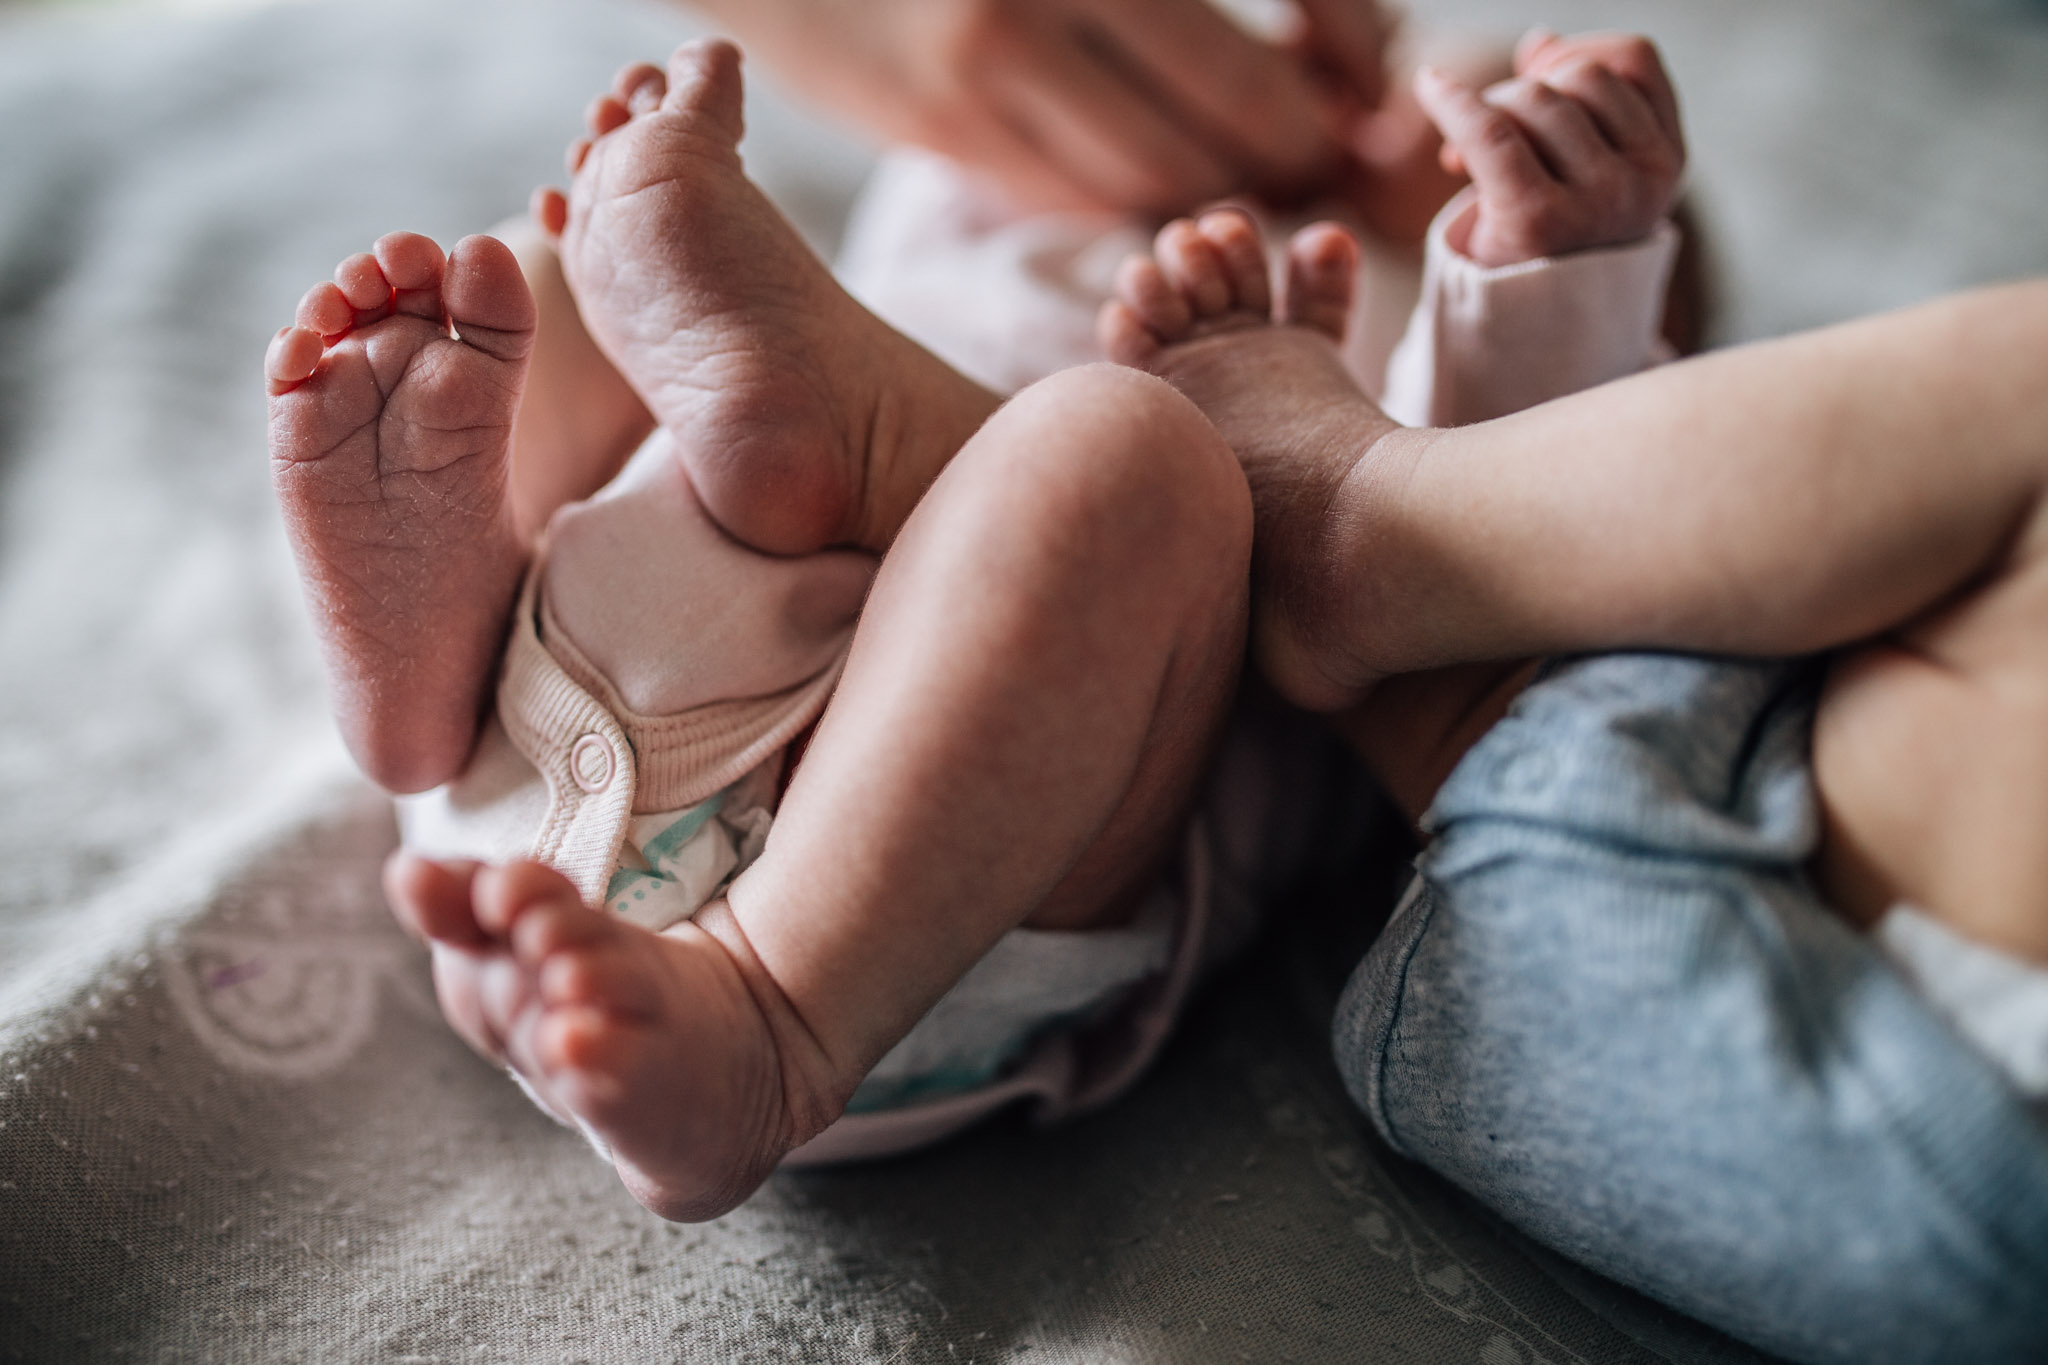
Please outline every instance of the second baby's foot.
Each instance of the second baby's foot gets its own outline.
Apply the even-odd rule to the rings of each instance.
[[[744,172],[737,147],[743,128],[739,52],[728,43],[708,40],[678,48],[665,71],[647,64],[627,68],[589,110],[589,136],[571,148],[572,189],[540,193],[535,216],[559,239],[564,271],[591,334],[673,438],[706,509],[735,537],[770,553],[803,553],[840,543],[882,550],[937,470],[993,410],[997,400],[885,325],[850,297]]]
[[[495,867],[438,863],[400,852],[386,868],[386,888],[401,922],[433,947],[436,989],[451,1026],[481,1052],[514,1068],[544,1106],[600,1142],[627,1188],[645,1207],[668,1218],[693,1222],[715,1217],[740,1203],[793,1147],[823,1125],[823,1115],[805,1115],[805,1085],[785,1086],[785,1052],[763,1004],[738,956],[693,920],[658,934],[582,904],[574,887],[554,869],[531,862]],[[698,918],[717,917],[723,903],[713,903]]]
[[[525,557],[506,500],[506,459],[535,329],[535,307],[512,252],[491,237],[467,237],[448,255],[418,234],[394,233],[338,266],[333,280],[305,294],[293,325],[278,332],[266,358],[272,476],[326,659],[339,725],[357,761],[370,777],[394,792],[420,791],[456,776],[471,750]]]
[[[1358,245],[1345,230],[1327,223],[1305,228],[1290,241],[1284,287],[1276,301],[1260,233],[1247,214],[1221,209],[1162,228],[1151,255],[1130,257],[1119,271],[1116,296],[1099,315],[1098,337],[1109,359],[1156,373],[1187,395],[1217,427],[1243,465],[1255,504],[1253,652],[1269,681],[1289,700],[1311,710],[1336,710],[1355,703],[1389,668],[1371,649],[1370,612],[1359,591],[1361,566],[1347,561],[1331,513],[1341,488],[1388,479],[1400,458],[1383,439],[1403,430],[1372,403],[1345,371],[1337,349],[1350,307]]]

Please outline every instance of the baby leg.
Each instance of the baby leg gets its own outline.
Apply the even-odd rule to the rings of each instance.
[[[359,764],[371,778],[396,791],[424,790],[456,774],[470,750],[525,554],[505,497],[507,453],[534,333],[534,307],[510,251],[490,237],[465,238],[447,257],[427,238],[396,232],[338,266],[334,281],[307,292],[294,325],[280,331],[267,356],[272,474],[323,648],[340,727]]]
[[[1412,814],[1421,812],[1465,750],[1505,708],[1524,672],[1485,661],[1639,646],[1780,656],[1870,640],[1835,668],[1816,723],[1813,751],[1828,832],[1817,867],[1832,903],[1864,920],[1907,898],[1986,942],[2048,960],[2048,859],[2039,854],[2048,743],[2048,366],[2048,283],[2011,286],[1670,367],[1493,422],[1433,433],[1395,429],[1342,379],[1321,328],[1265,324],[1263,289],[1231,286],[1224,230],[1248,235],[1249,224],[1220,215],[1161,241],[1158,261],[1135,265],[1104,325],[1113,353],[1151,366],[1196,398],[1244,458],[1257,506],[1263,591],[1254,627],[1267,673],[1299,702],[1344,710],[1343,725]],[[1359,697],[1384,672],[1399,677]]]
[[[683,48],[668,78],[651,67],[631,68],[593,116],[598,146],[581,148],[577,215],[557,196],[542,195],[540,218],[568,235],[582,296],[572,299],[560,256],[544,237],[519,233],[516,257],[493,239],[471,238],[447,262],[427,239],[396,233],[305,296],[296,325],[281,332],[269,359],[275,480],[325,649],[341,728],[364,771],[394,791],[418,791],[454,777],[469,753],[525,551],[555,508],[602,485],[652,424],[643,393],[673,425],[700,492],[729,530],[769,550],[808,550],[839,540],[883,548],[939,467],[994,408],[996,399],[857,308],[740,171],[737,55],[725,44]]]
[[[1159,372],[1195,399],[1245,461],[1259,515],[1263,662],[1281,689],[1306,706],[1339,710],[1384,675],[1461,662],[1632,646],[1786,655],[1826,647],[1897,625],[2008,558],[2035,520],[2048,474],[2047,282],[2002,287],[1789,339],[1712,354],[1469,428],[1413,432],[1395,427],[1349,384],[1316,326],[1245,326],[1262,310],[1233,298],[1211,303],[1177,277],[1170,308],[1135,283],[1105,317],[1114,356]]]
[[[1177,829],[1238,678],[1243,641],[1250,512],[1241,476],[1211,428],[1165,385],[1127,383],[1127,373],[1099,365],[1061,373],[1013,399],[938,479],[880,570],[839,691],[779,812],[768,855],[733,889],[733,913],[793,999],[801,999],[842,1083],[854,1081],[1003,932],[1026,920],[1041,927],[1082,927],[1128,911]]]
[[[1814,831],[1805,775],[1811,668],[1664,654],[1614,654],[1563,664],[1482,740],[1437,799],[1431,843],[1406,898],[1349,983],[1332,1035],[1348,1089],[1386,1137],[1552,1248],[1776,1354],[1803,1361],[2035,1361],[2048,1334],[2048,1144],[2035,1109],[1824,903],[1801,868]]]
[[[1117,919],[1156,870],[1191,799],[1242,665],[1250,507],[1235,461],[1198,412],[1163,384],[1127,371],[1095,366],[1057,376],[1013,400],[956,456],[906,523],[879,573],[839,688],[782,803],[763,859],[693,921],[658,935],[580,905],[564,880],[531,864],[486,874],[401,859],[391,882],[403,918],[435,943],[444,1007],[465,1037],[520,1069],[543,1100],[605,1143],[625,1183],[646,1206],[677,1219],[713,1217],[745,1196],[785,1153],[830,1123],[872,1064],[1005,932],[1020,923],[1076,928]]]
[[[849,296],[744,172],[738,150],[743,122],[739,54],[729,43],[688,43],[673,54],[666,70],[646,64],[627,67],[591,107],[587,136],[572,147],[570,192],[541,191],[535,217],[558,238],[561,268],[593,339],[669,433],[707,510],[738,540],[771,553],[803,553],[839,544],[883,551],[933,476],[996,406],[995,398],[877,319]]]

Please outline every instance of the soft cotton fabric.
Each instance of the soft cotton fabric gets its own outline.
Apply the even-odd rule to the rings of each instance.
[[[1420,255],[1363,233],[1352,314],[1341,347],[1348,371],[1393,417],[1410,425],[1452,425],[1476,421],[1627,375],[1668,356],[1657,330],[1679,237],[1665,222],[1638,242],[1502,267],[1484,267],[1450,247],[1448,235],[1477,209],[1468,190],[1452,200],[1432,223]],[[1097,359],[1095,313],[1113,294],[1115,269],[1125,256],[1148,249],[1155,225],[1106,212],[1017,215],[993,189],[947,160],[919,150],[898,150],[885,157],[854,212],[839,270],[845,285],[873,310],[970,376],[1007,393],[1063,368]],[[1288,233],[1313,221],[1351,217],[1341,202],[1281,217],[1250,207],[1264,228],[1277,277]]]

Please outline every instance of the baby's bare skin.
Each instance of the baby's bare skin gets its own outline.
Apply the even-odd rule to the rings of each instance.
[[[266,360],[273,478],[322,642],[341,730],[363,771],[394,792],[423,791],[455,774],[471,749],[526,553],[504,496],[508,449],[536,321],[533,304],[510,252],[491,238],[468,237],[447,257],[426,237],[396,232],[338,266],[334,279],[307,292],[294,323],[275,337]]]
[[[514,1068],[549,1111],[600,1139],[620,1178],[637,1201],[668,1218],[690,1220],[712,1217],[738,1203],[767,1175],[780,1155],[830,1121],[821,1108],[834,1083],[815,1051],[785,1045],[804,1036],[804,1026],[760,964],[723,900],[660,934],[584,906],[572,884],[551,868],[527,861],[500,867],[438,863],[401,853],[386,867],[386,893],[402,924],[432,947],[436,992],[450,1025],[479,1052]]]
[[[1229,267],[1251,225],[1211,214],[1195,230],[1213,249],[1188,251],[1185,224],[1163,234],[1155,262],[1129,268],[1102,325],[1112,356],[1167,377],[1213,419],[1248,469],[1259,535],[1254,637],[1266,676],[1299,704],[1336,713],[1353,734],[1402,736],[1399,763],[1378,765],[1406,809],[1421,812],[1458,758],[1514,696],[1525,658],[1637,647],[1771,655],[1853,646],[1836,658],[1817,713],[1813,755],[1827,833],[1815,869],[1832,903],[1864,923],[1906,900],[1981,941],[2048,963],[2048,621],[2048,282],[2016,286],[1666,368],[1498,421],[1444,431],[1407,431],[1387,421],[1342,373],[1328,328],[1295,303],[1274,317],[1262,290]],[[1471,705],[1440,707],[1411,675],[1462,664],[1492,671],[1459,674]],[[1304,261],[1341,253],[1314,228],[1290,248],[1308,298],[1318,294]]]
[[[1370,501],[1378,484],[1399,482],[1415,446],[1331,360],[1326,340],[1344,327],[1358,250],[1343,232],[1326,226],[1307,229],[1290,244],[1287,286],[1272,327],[1258,234],[1235,213],[1221,212],[1163,228],[1152,256],[1127,261],[1118,281],[1121,297],[1102,312],[1101,342],[1111,358],[1157,369],[1195,396],[1237,449],[1254,492],[1260,579],[1281,588],[1254,619],[1255,645],[1263,669],[1284,695],[1309,708],[1335,711],[1388,675],[1413,672],[1415,665],[1371,621],[1388,608],[1361,589],[1327,527],[1305,534],[1344,483],[1355,499]],[[1598,33],[1568,38],[1533,29],[1515,49],[1513,78],[1478,88],[1429,66],[1414,78],[1415,96],[1443,136],[1443,162],[1472,176],[1475,209],[1459,218],[1450,248],[1495,266],[1638,240],[1673,209],[1686,159],[1676,94],[1654,45],[1637,35]],[[1487,709],[1500,704],[1500,670],[1487,666],[1394,687],[1469,738],[1483,731]],[[1382,731],[1379,707],[1349,717],[1349,730],[1387,768],[1421,781],[1448,775],[1454,752],[1404,718]],[[1258,436],[1269,395],[1281,393],[1302,404],[1273,442]],[[1373,459],[1355,459],[1366,436],[1390,441]]]
[[[1961,933],[2048,964],[2048,735],[2048,518],[2037,509],[1989,563],[1985,578],[1832,664],[1816,716],[1812,752],[1827,825],[1819,869],[1837,904],[1867,925],[1900,899],[1919,905]]]
[[[1415,96],[1445,137],[1444,164],[1470,172],[1481,204],[1467,235],[1449,245],[1485,266],[1501,266],[1559,253],[1637,241],[1671,211],[1687,157],[1677,98],[1654,44],[1636,34],[1598,33],[1568,38],[1534,29],[1516,47],[1513,77],[1476,91],[1447,73],[1424,67],[1415,81]]]
[[[561,267],[592,337],[674,440],[706,509],[737,539],[767,553],[800,554],[839,544],[883,551],[933,477],[994,409],[997,401],[852,301],[744,173],[737,148],[742,129],[738,51],[728,43],[687,48],[665,71],[647,63],[626,68],[589,111],[589,136],[571,147],[572,187],[536,196],[536,219],[558,238]]]
[[[665,73],[632,67],[597,105],[572,196],[542,197],[543,225],[559,230],[578,306],[668,434],[725,530],[764,549],[853,541],[886,551],[837,691],[782,799],[767,853],[697,917],[658,935],[584,905],[562,875],[532,862],[490,869],[397,856],[386,883],[401,920],[433,946],[437,989],[452,1026],[482,1052],[517,1069],[546,1105],[602,1142],[634,1196],[670,1218],[710,1218],[743,1198],[785,1153],[832,1121],[867,1070],[1010,927],[1082,928],[1124,916],[1173,841],[1231,697],[1242,659],[1250,512],[1237,462],[1191,405],[1158,380],[1106,365],[1065,372],[990,415],[996,400],[854,307],[738,169],[738,66],[730,47],[712,42],[679,49]],[[491,436],[459,485],[422,506],[412,486],[284,485],[301,556],[357,581],[400,528],[421,522],[420,554],[459,589],[471,540],[435,541],[430,513],[455,492],[493,513],[493,589],[517,576],[523,553],[504,483],[518,390],[502,382],[475,393],[359,386],[353,342],[330,346],[315,329],[281,338],[271,360],[282,448],[319,452],[406,415],[378,452],[400,468],[439,457],[439,443],[407,444],[458,415]],[[343,661],[344,720],[402,754],[415,732],[377,688],[454,623],[502,631],[506,608],[493,596],[323,593],[316,579],[311,600],[324,630],[348,640],[381,610],[400,628]],[[429,766],[452,777],[472,739],[489,656],[434,680],[471,709]],[[491,263],[500,292],[525,300],[511,256],[486,238],[455,253]],[[433,244],[409,237],[379,244],[407,282]],[[643,308],[676,328],[670,343],[617,311]],[[457,345],[422,323],[406,356]],[[577,453],[571,487],[610,457]],[[447,291],[459,327],[467,292]]]
[[[393,792],[425,791],[459,772],[474,742],[514,592],[533,538],[552,505],[619,454],[610,435],[601,461],[513,450],[537,313],[514,257],[492,238],[466,238],[447,263],[429,239],[399,232],[338,266],[335,282],[313,287],[271,347],[272,451],[279,495],[326,649],[335,708],[349,747],[366,773]],[[568,230],[563,263],[590,329],[675,440],[708,507],[734,537],[768,553],[797,553],[842,543],[883,550],[937,472],[998,401],[857,306],[740,171],[737,52],[713,43],[691,58],[673,98],[659,68],[629,67],[591,110],[591,139],[578,143],[577,216],[557,191],[540,197],[544,226]],[[631,392],[607,389],[601,402],[546,402],[558,423],[630,433],[638,424],[617,414]]]

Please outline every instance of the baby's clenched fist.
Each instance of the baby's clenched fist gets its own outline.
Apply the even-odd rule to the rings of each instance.
[[[1463,239],[1449,245],[1487,267],[1639,240],[1671,211],[1685,166],[1685,149],[1676,96],[1653,43],[1633,35],[1595,34],[1566,39],[1538,30],[1525,38],[1516,51],[1516,77],[1479,92],[1429,67],[1417,73],[1416,96],[1445,137],[1444,163],[1471,176],[1478,197],[1477,212],[1461,223]]]

